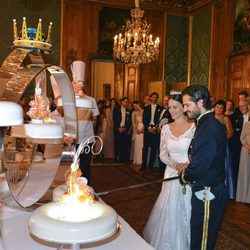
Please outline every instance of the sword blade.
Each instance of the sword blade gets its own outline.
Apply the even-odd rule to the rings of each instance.
[[[160,183],[174,180],[179,179],[179,176],[175,176],[173,177],[167,178],[154,181],[140,184],[133,185],[119,188],[115,189],[108,190],[108,191],[101,192],[95,193],[99,196],[105,195],[116,192],[121,191],[137,188],[146,186],[158,183]]]

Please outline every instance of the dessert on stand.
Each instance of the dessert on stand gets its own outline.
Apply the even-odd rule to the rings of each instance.
[[[87,185],[87,179],[79,176],[78,156],[86,145],[87,141],[84,141],[78,148],[70,168],[70,172],[66,180],[67,184],[58,186],[53,193],[53,197],[54,201],[46,204],[36,209],[31,216],[29,222],[29,227],[30,233],[43,240],[51,242],[55,242],[65,244],[71,244],[71,249],[73,250],[80,249],[80,244],[93,243],[99,242],[115,235],[119,230],[118,216],[114,209],[104,203],[99,201],[94,198],[93,189]]]

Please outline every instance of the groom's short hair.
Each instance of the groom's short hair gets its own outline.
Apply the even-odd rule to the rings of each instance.
[[[187,87],[182,91],[182,96],[186,95],[190,96],[192,101],[195,103],[196,103],[200,100],[203,100],[203,105],[205,109],[210,110],[212,107],[210,99],[210,94],[208,90],[205,86],[199,85],[191,85]]]

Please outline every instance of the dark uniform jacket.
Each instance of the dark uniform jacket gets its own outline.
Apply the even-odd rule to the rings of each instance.
[[[185,181],[193,183],[193,187],[201,188],[205,187],[212,187],[219,184],[223,183],[225,179],[225,164],[226,142],[226,137],[225,130],[222,124],[215,118],[212,112],[204,115],[199,119],[197,128],[189,150],[190,155],[191,159],[190,163],[188,167],[183,174],[183,177]]]

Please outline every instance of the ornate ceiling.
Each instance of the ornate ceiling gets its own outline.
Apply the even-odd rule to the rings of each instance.
[[[183,13],[190,13],[206,6],[213,3],[214,2],[216,2],[216,0],[140,0],[140,6],[144,9],[152,9],[171,12],[171,11]],[[90,2],[95,2],[111,6],[127,8],[132,8],[136,5],[134,0],[87,0]]]

